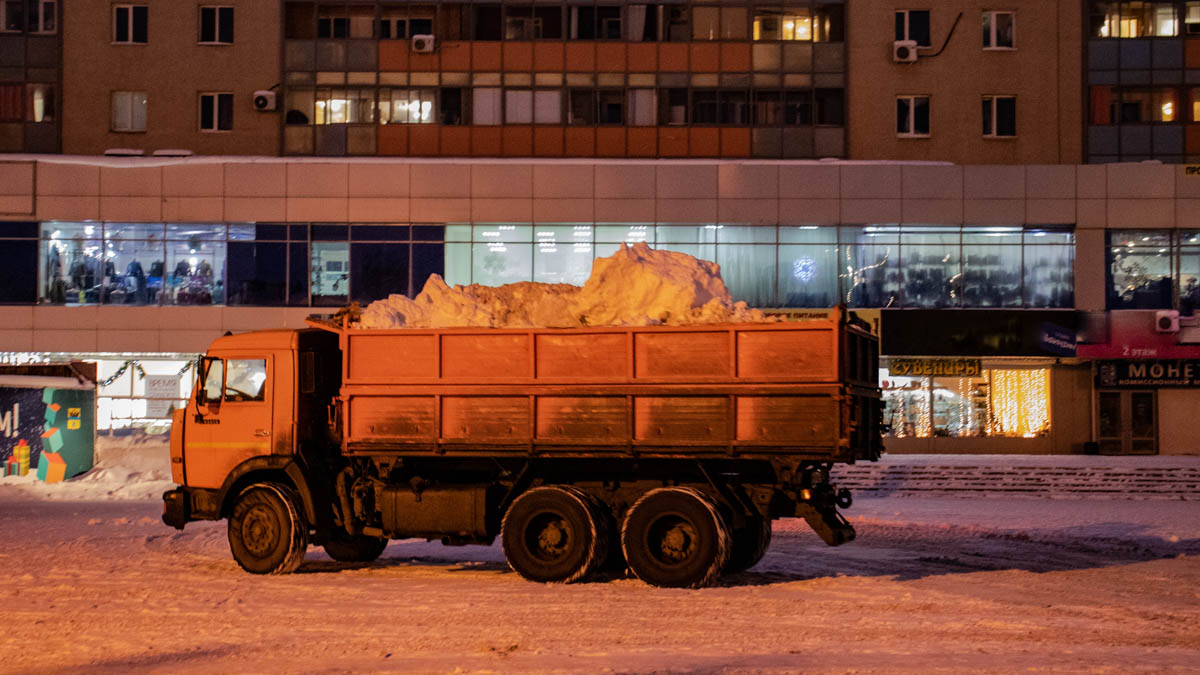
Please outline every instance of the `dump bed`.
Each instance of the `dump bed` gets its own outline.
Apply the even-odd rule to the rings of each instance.
[[[879,392],[876,384],[877,344],[874,337],[844,321],[821,321],[669,327],[661,326],[582,329],[408,329],[360,330],[312,320],[311,325],[339,333],[342,356],[341,422],[343,452],[352,455],[400,452],[413,455],[476,456],[519,454],[543,456],[736,457],[749,458],[784,454],[824,461],[875,459],[879,454]]]

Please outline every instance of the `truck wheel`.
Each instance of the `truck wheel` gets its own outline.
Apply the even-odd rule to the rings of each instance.
[[[374,537],[363,535],[349,535],[340,529],[327,535],[322,544],[327,555],[335,561],[344,562],[357,562],[361,563],[374,561],[381,555],[388,543],[387,538]]]
[[[725,569],[725,573],[734,573],[748,570],[761,560],[769,546],[771,540],[772,528],[770,520],[759,516],[755,516],[748,519],[745,527],[732,531],[732,545],[730,557]]]
[[[228,521],[228,537],[233,557],[245,571],[257,574],[286,574],[295,571],[302,562],[308,543],[307,525],[301,517],[294,491],[289,487],[276,483],[261,483],[248,486],[238,497]]]
[[[586,578],[600,566],[608,550],[608,533],[604,523],[598,518],[589,497],[577,489],[567,486],[546,486],[529,490],[518,497],[507,510],[501,525],[502,545],[510,567],[524,578],[532,581],[570,583]]]
[[[655,489],[646,493],[629,509],[622,527],[621,537],[623,552],[630,568],[639,579],[656,586],[697,588],[712,584],[730,559],[731,534],[715,503],[701,492],[690,488],[672,487]]]

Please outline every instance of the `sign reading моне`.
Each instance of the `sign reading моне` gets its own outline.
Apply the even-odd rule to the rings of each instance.
[[[1172,359],[1174,360],[1097,360],[1096,379],[1096,386],[1108,388],[1135,387],[1200,387],[1200,360]]]

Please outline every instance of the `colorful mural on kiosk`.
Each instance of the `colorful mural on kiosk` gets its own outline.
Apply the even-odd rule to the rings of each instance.
[[[88,471],[94,463],[95,389],[78,389],[34,386],[26,387],[5,385],[0,387],[0,464],[4,475],[26,475],[32,471],[42,480],[49,483],[61,481]]]

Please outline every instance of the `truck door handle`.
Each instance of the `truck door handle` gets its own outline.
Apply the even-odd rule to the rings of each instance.
[[[270,431],[261,429],[257,429],[259,430],[255,430],[254,435],[257,437],[265,437],[270,436]]]

